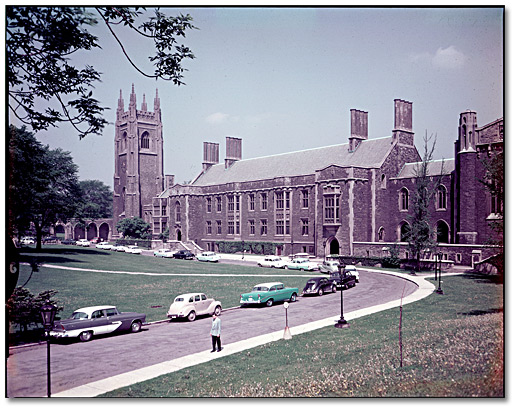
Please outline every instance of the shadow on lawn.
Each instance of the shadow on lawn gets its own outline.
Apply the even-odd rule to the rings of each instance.
[[[25,262],[41,264],[60,264],[74,262],[81,262],[80,257],[86,255],[97,256],[101,257],[110,255],[110,253],[102,250],[94,249],[63,248],[57,249],[42,249],[40,252],[33,248],[22,248],[20,252],[20,262]]]
[[[505,283],[503,277],[496,275],[482,274],[470,272],[469,271],[464,273],[461,277],[471,280],[473,280],[479,283],[501,284]]]

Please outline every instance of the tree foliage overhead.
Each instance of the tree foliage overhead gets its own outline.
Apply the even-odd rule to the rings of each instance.
[[[183,84],[183,60],[196,57],[187,46],[177,44],[177,38],[184,37],[187,29],[196,29],[189,14],[170,18],[158,10],[147,20],[139,24],[137,20],[143,18],[144,9],[123,7],[97,7],[90,9],[79,7],[6,6],[6,43],[7,69],[10,113],[35,131],[44,130],[64,122],[70,123],[78,132],[80,139],[90,134],[101,134],[107,122],[103,117],[103,108],[93,95],[94,83],[101,80],[101,73],[91,66],[77,67],[72,64],[70,58],[76,53],[100,48],[99,39],[88,31],[101,20],[118,43],[126,59],[144,76],[173,82],[176,86]],[[113,29],[116,25],[132,31],[153,42],[156,53],[148,58],[155,68],[154,74],[147,74],[136,65],[127,54],[124,44]]]

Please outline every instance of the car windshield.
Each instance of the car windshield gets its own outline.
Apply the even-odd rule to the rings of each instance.
[[[174,301],[176,302],[180,302],[184,301],[184,298],[180,297],[176,297]]]
[[[312,286],[316,284],[316,280],[311,280],[307,282],[307,286],[310,286],[308,287]]]
[[[252,291],[254,292],[255,291],[268,291],[268,287],[262,286],[255,286]]]
[[[87,313],[81,312],[74,312],[70,318],[73,319],[87,319],[88,317]]]

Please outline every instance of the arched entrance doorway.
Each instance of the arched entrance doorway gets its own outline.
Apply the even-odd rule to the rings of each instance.
[[[177,241],[182,241],[182,234],[180,230],[177,230]]]
[[[339,255],[340,249],[339,243],[337,239],[335,238],[334,238],[330,240],[329,245],[329,254],[332,255]]]

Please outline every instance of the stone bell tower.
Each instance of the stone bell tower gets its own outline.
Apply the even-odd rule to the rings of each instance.
[[[161,117],[160,101],[157,89],[152,112],[148,110],[146,99],[144,95],[140,110],[137,107],[136,96],[133,83],[128,110],[125,112],[122,90],[118,101],[115,126],[115,139],[114,143],[115,161],[113,207],[114,227],[122,218],[139,217],[150,223],[152,222],[152,199],[164,190],[163,147],[163,129]]]

